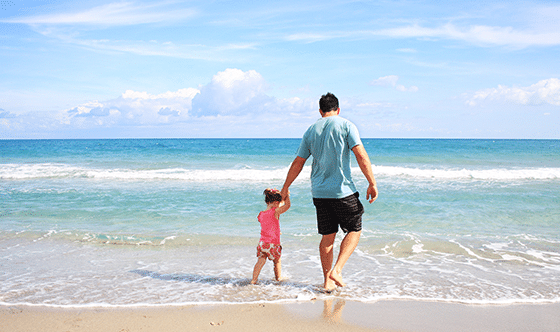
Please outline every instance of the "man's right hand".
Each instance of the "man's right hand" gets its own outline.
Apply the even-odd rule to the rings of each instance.
[[[374,202],[377,199],[378,195],[378,190],[376,184],[370,184],[368,187],[366,197],[370,204]]]

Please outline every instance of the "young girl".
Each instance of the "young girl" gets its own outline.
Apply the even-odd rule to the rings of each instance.
[[[253,272],[253,278],[250,284],[256,284],[262,268],[265,264],[267,259],[272,260],[274,265],[275,280],[281,281],[281,255],[282,247],[280,241],[280,235],[279,216],[290,208],[290,202],[289,193],[285,200],[283,200],[279,190],[267,188],[264,192],[265,198],[265,202],[267,206],[266,210],[259,212],[258,219],[261,225],[261,235],[259,243],[257,247],[257,255],[258,259]]]

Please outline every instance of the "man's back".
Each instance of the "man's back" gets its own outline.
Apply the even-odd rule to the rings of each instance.
[[[357,191],[351,177],[350,158],[350,152],[353,147],[361,143],[360,137],[356,127],[349,121],[336,115],[321,118],[307,130],[304,136],[298,152],[299,157],[306,159],[313,155],[312,174],[311,172],[312,193],[314,198],[342,198],[351,195]]]

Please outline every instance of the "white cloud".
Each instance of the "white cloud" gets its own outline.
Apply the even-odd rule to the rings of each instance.
[[[184,121],[188,115],[194,96],[199,93],[199,89],[189,88],[170,91],[156,95],[145,92],[140,92],[131,90],[127,90],[118,98],[101,102],[97,101],[85,103],[59,113],[56,117],[61,124],[79,128],[89,128],[101,126],[109,127],[123,125],[132,126],[139,126],[165,124],[170,123],[172,118],[176,121]]]
[[[197,13],[193,9],[177,8],[162,8],[166,3],[146,4],[139,5],[131,2],[115,2],[85,10],[56,14],[50,14],[22,17],[5,20],[2,22],[13,23],[20,23],[32,25],[40,25],[44,24],[53,25],[65,25],[69,24],[92,25],[114,26],[133,25],[151,23],[158,23],[182,20],[193,16]]]
[[[158,112],[159,115],[168,116],[174,116],[176,117],[180,115],[180,111],[176,110],[173,110],[168,107],[162,107]]]
[[[373,30],[365,33],[372,35],[396,38],[441,38],[455,40],[461,40],[473,44],[483,46],[505,46],[517,48],[523,48],[533,46],[547,46],[560,45],[560,33],[557,29],[525,30],[521,30],[508,26],[471,25],[462,27],[449,23],[441,26],[432,28],[424,27],[417,24],[406,26],[377,30]]]
[[[194,98],[194,96],[200,92],[198,89],[190,88],[179,89],[179,90],[175,92],[167,92],[160,94],[156,95],[150,94],[146,92],[139,92],[128,90],[124,93],[120,96],[124,99],[133,99],[156,100],[167,99],[171,100],[182,99],[190,99]]]
[[[397,82],[399,78],[397,75],[391,75],[387,76],[381,77],[370,82],[370,85],[375,86],[394,87],[396,90],[406,92],[416,92],[418,91],[418,87],[414,86],[407,88],[406,87],[402,85],[398,85]]]
[[[91,39],[82,38],[93,29],[98,29],[104,31],[110,27],[133,26],[141,24],[174,25],[179,22],[191,19],[198,15],[198,11],[190,8],[183,8],[180,2],[167,2],[151,3],[117,2],[86,9],[57,13],[16,17],[5,19],[0,18],[0,22],[26,24],[32,29],[46,37],[52,38],[64,43],[77,45],[86,49],[104,52],[118,52],[135,54],[147,56],[161,56],[185,59],[199,59],[223,62],[232,60],[237,54],[247,50],[254,50],[257,44],[253,42],[233,42],[229,40],[224,43],[216,43],[209,45],[198,43],[185,43],[152,39],[147,40],[115,39],[113,35],[107,34],[105,38]]]
[[[532,105],[549,104],[557,106],[560,106],[560,80],[557,78],[549,78],[551,79],[542,80],[534,84],[527,87],[510,87],[499,85],[495,88],[480,90],[474,93],[466,102],[469,106],[475,106],[483,101],[505,101],[525,105]]]
[[[413,38],[444,39],[457,40],[480,46],[503,46],[515,48],[524,48],[534,46],[551,46],[560,45],[560,30],[553,27],[531,30],[523,30],[509,26],[470,25],[462,26],[449,23],[435,27],[425,27],[418,24],[400,26],[400,27],[372,30],[340,31],[332,31],[320,33],[308,33],[302,32],[289,35],[285,39],[289,41],[297,41],[310,43],[328,40],[346,38],[357,38],[366,39],[371,37],[402,38]],[[416,53],[414,49],[405,48],[396,50],[401,52]]]
[[[267,94],[267,83],[259,73],[253,70],[227,69],[213,76],[209,83],[198,88],[187,88],[159,93],[152,93],[144,91],[127,90],[115,99],[87,102],[56,112],[32,112],[14,116],[8,111],[0,110],[0,137],[41,137],[45,138],[98,137],[300,137],[308,126],[319,117],[318,107],[318,98],[278,98]],[[394,119],[394,104],[342,98],[341,103],[345,116],[351,119],[356,116],[363,122],[359,123],[366,131],[373,116],[377,120],[390,117]],[[378,83],[397,88],[398,77],[379,78]]]
[[[244,72],[238,69],[227,69],[214,75],[210,83],[200,89],[200,94],[193,98],[193,104],[192,114],[196,116],[209,116],[239,113],[254,113],[266,111],[266,105],[271,103],[275,100],[265,94],[266,84],[263,78],[258,72],[251,70]]]
[[[412,86],[408,88],[407,88],[402,85],[398,85],[395,87],[398,91],[409,92],[416,92],[418,91],[418,87],[416,86]]]
[[[370,82],[370,85],[379,86],[390,86],[394,87],[396,84],[399,78],[398,76],[394,75],[390,75],[388,76],[384,76]]]
[[[201,89],[188,88],[156,94],[146,92],[127,90],[120,97],[105,101],[95,101],[84,103],[50,116],[50,123],[58,121],[59,125],[75,128],[95,128],[99,127],[112,128],[123,126],[134,127],[189,124],[197,123],[203,128],[202,122],[210,126],[227,121],[231,122],[262,123],[264,118],[268,117],[285,120],[289,117],[304,117],[316,113],[317,101],[297,98],[278,99],[265,94],[267,84],[261,75],[254,70],[244,71],[237,69],[227,69],[214,75],[210,83],[199,88]],[[7,117],[9,113],[3,111],[0,115]]]
[[[339,38],[342,38],[347,35],[339,32],[335,32],[326,34],[320,33],[296,33],[286,36],[284,39],[288,41],[296,41],[300,42],[311,43]]]
[[[6,110],[0,108],[0,119],[3,118],[14,118],[15,116],[15,115],[8,111],[4,111]]]
[[[110,100],[86,102],[70,108],[56,112],[32,112],[16,116],[0,108],[0,124],[7,128],[18,128],[25,132],[79,132],[79,135],[102,130],[118,137],[123,129],[135,131],[137,136],[146,136],[153,132],[152,136],[161,135],[161,128],[167,128],[177,135],[188,135],[183,132],[202,137],[256,136],[265,137],[269,134],[273,136],[294,135],[290,131],[309,124],[311,116],[316,116],[318,107],[317,100],[294,98],[279,99],[265,94],[267,84],[262,76],[254,70],[244,71],[237,69],[227,69],[216,74],[208,84],[196,88],[187,88],[155,94],[144,91],[127,90],[118,97]],[[289,128],[285,127],[289,120],[296,122]],[[266,122],[270,126],[268,130],[261,125]]]

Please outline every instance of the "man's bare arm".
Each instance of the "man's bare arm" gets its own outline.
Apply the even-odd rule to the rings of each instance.
[[[378,191],[375,178],[373,172],[370,159],[363,145],[359,144],[352,148],[359,166],[362,172],[366,178],[369,184],[367,191],[366,198],[371,203],[377,199],[378,195]]]
[[[289,192],[289,188],[298,176],[302,170],[306,161],[307,160],[296,155],[296,157],[292,163],[288,172],[285,182],[281,191],[281,194],[284,199],[287,196]]]

